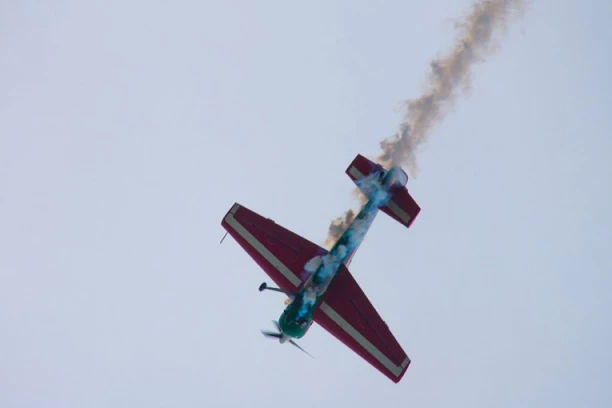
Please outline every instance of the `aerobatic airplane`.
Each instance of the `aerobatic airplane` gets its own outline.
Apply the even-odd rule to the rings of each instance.
[[[410,227],[421,210],[406,188],[408,177],[399,166],[388,170],[361,155],[357,156],[345,171],[369,200],[332,248],[328,251],[237,203],[232,206],[221,223],[226,230],[269,276],[279,288],[268,287],[265,282],[259,287],[259,291],[268,290],[282,292],[288,296],[285,308],[276,324],[278,332],[261,331],[265,336],[279,339],[280,343],[288,342],[301,349],[293,339],[303,338],[314,321],[316,322],[395,383],[401,380],[411,361],[347,268],[379,210],[385,213],[406,227]]]

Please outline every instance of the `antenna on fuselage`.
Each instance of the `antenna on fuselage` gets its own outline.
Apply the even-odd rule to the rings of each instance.
[[[227,231],[220,242],[220,245],[222,243],[225,238],[228,234],[228,233]]]

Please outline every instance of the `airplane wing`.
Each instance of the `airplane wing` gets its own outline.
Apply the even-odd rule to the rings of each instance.
[[[235,203],[225,216],[221,224],[228,232],[282,290],[295,291],[309,277],[304,267],[309,260],[318,255],[323,255],[327,253],[325,249],[303,238],[270,220],[237,203]]]
[[[394,382],[398,383],[405,373],[411,361],[355,280],[344,264],[323,297],[319,307],[315,312],[314,319],[317,323]]]

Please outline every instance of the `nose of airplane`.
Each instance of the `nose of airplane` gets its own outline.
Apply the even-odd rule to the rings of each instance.
[[[289,340],[290,338],[291,337],[284,333],[281,333],[281,336],[279,337],[279,341],[282,345],[283,344]]]

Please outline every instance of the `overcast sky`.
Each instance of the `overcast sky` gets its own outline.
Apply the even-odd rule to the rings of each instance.
[[[0,407],[329,407],[333,406],[470,407],[609,407],[611,402],[612,286],[612,181],[610,111],[612,105],[610,1],[534,0],[523,18],[509,28],[494,56],[474,69],[472,90],[433,132],[418,156],[420,172],[407,186],[423,210],[409,231],[381,213],[350,267],[353,274],[413,361],[401,383],[394,384],[317,325],[299,342],[315,359],[260,335],[283,310],[283,295],[256,291],[267,276],[230,237],[219,245],[224,232],[219,223],[235,201],[321,245],[330,221],[357,203],[351,195],[353,184],[343,172],[357,154],[378,155],[379,141],[393,134],[401,120],[403,99],[420,96],[432,58],[448,50],[456,34],[452,23],[470,9],[469,0],[395,1],[168,1],[2,1],[0,11]]]

